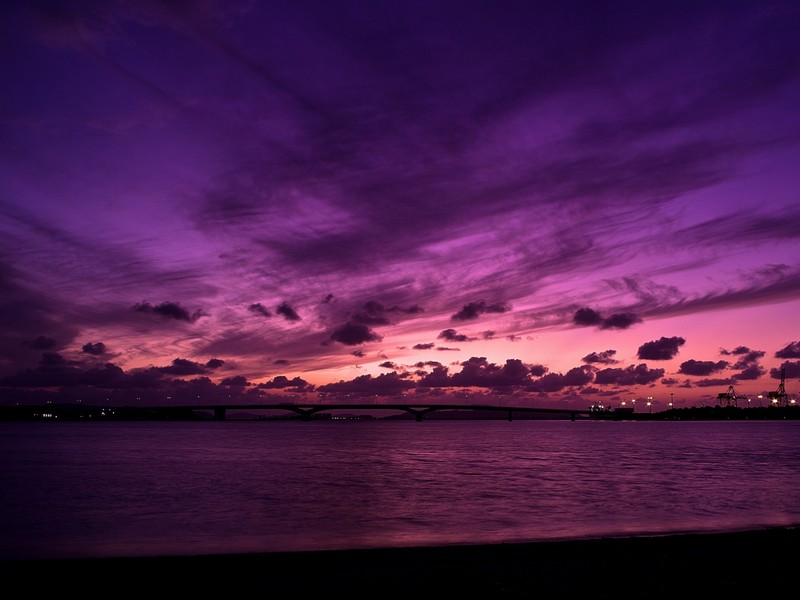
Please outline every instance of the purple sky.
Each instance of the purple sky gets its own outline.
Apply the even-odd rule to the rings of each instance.
[[[175,402],[253,399],[407,398],[414,400],[480,398],[537,406],[623,402],[650,396],[661,410],[673,395],[679,406],[712,402],[731,385],[749,397],[777,390],[782,366],[791,397],[800,385],[800,8],[796,1],[590,2],[404,2],[19,1],[3,3],[0,63],[3,81],[0,180],[0,400],[5,403],[53,400]]]

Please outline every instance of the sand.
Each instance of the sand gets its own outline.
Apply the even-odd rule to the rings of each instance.
[[[0,573],[8,590],[18,581],[25,593],[6,597],[76,594],[78,598],[407,598],[570,598],[574,596],[594,598],[668,598],[680,600],[700,597],[732,599],[749,595],[758,598],[793,598],[797,597],[799,528],[778,528],[743,532],[690,534],[511,544],[259,554],[46,561],[0,561]]]

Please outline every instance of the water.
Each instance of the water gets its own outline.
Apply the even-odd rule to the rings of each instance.
[[[317,422],[0,422],[0,559],[167,555],[386,547],[528,541],[698,531],[720,531],[800,524],[800,421],[717,422],[474,421],[359,421]]]

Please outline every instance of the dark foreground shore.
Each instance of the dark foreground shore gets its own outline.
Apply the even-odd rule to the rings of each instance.
[[[657,537],[605,538],[590,540],[468,546],[179,557],[0,562],[0,572],[7,591],[18,589],[24,597],[42,597],[52,594],[90,598],[352,598],[567,598],[576,593],[588,598],[678,598],[684,597],[733,598],[753,594],[760,598],[796,598],[800,581],[799,553],[800,529],[784,528],[731,533],[686,534]]]

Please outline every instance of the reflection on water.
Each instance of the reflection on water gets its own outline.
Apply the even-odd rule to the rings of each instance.
[[[518,541],[609,535],[735,529],[800,523],[800,422],[422,421],[362,421],[318,422],[219,422],[1,423],[0,557],[36,557],[185,554]]]

